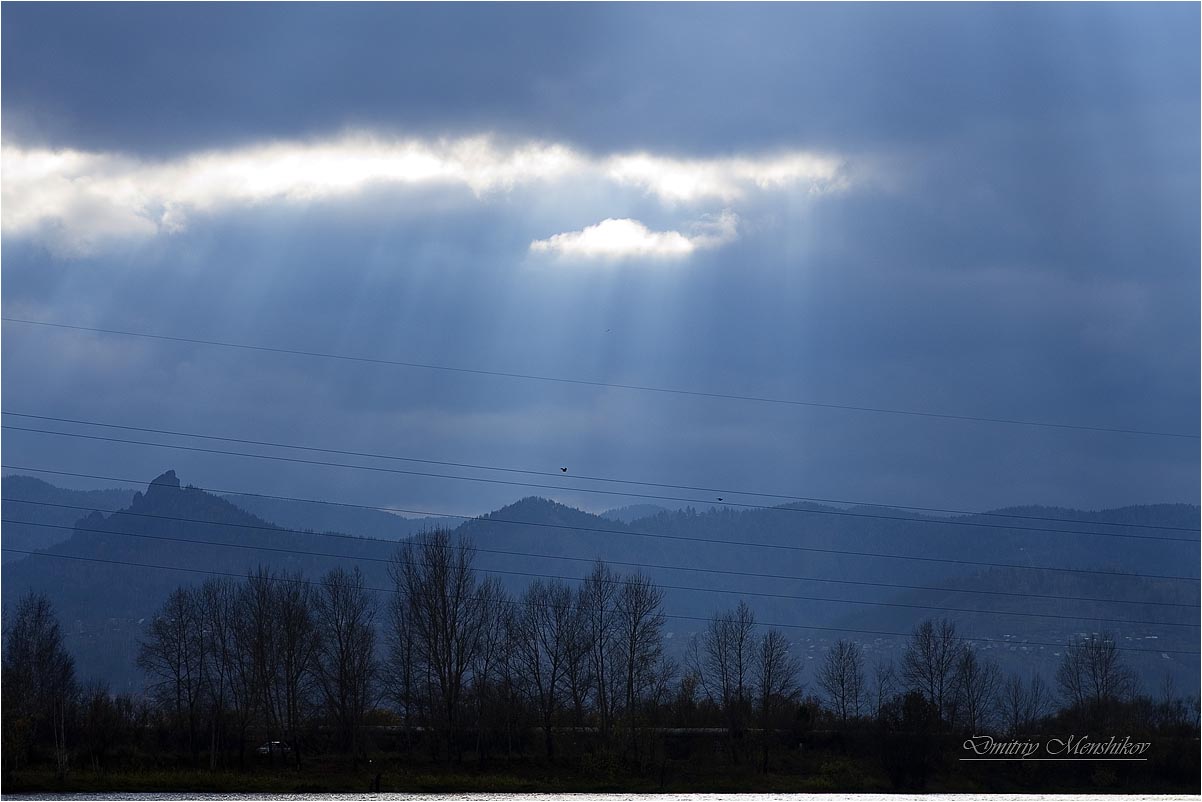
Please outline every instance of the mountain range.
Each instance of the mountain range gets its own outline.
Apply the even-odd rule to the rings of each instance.
[[[777,507],[669,510],[645,504],[596,515],[533,496],[459,525],[454,531],[478,547],[477,568],[496,575],[516,594],[535,576],[581,577],[595,559],[606,559],[618,572],[644,571],[665,590],[671,642],[678,649],[713,613],[746,599],[762,622],[783,625],[810,667],[830,643],[844,636],[862,642],[871,661],[896,655],[908,631],[925,618],[946,616],[1007,669],[1042,672],[1048,680],[1069,636],[1109,629],[1129,648],[1129,661],[1153,688],[1169,673],[1181,688],[1198,685],[1199,658],[1174,651],[1198,651],[1198,506],[1178,504],[1152,505],[1091,512],[1047,507],[1013,508],[969,516],[936,516],[895,509],[794,503]],[[83,678],[103,678],[119,689],[139,689],[142,681],[133,660],[145,624],[173,588],[215,575],[243,576],[259,564],[316,578],[336,564],[359,565],[372,588],[389,589],[388,564],[403,539],[446,523],[446,519],[410,519],[377,510],[250,496],[217,496],[183,483],[169,470],[138,493],[131,490],[80,491],[63,489],[26,476],[3,478],[4,546],[38,553],[5,556],[2,593],[5,610],[28,589],[48,593],[60,616]]]
[[[0,507],[4,521],[3,534],[5,548],[24,551],[44,548],[66,539],[74,523],[89,510],[116,511],[128,505],[136,492],[132,489],[116,489],[83,491],[60,488],[35,477],[25,476],[6,476],[1,480]],[[19,559],[18,555],[5,552],[3,560]],[[32,517],[41,525],[22,523]],[[66,527],[59,530],[55,526]]]

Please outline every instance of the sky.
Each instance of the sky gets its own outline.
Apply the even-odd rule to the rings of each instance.
[[[1199,7],[1195,4],[530,4],[5,4],[0,11],[2,309],[7,318],[489,371],[833,404],[1182,434],[1168,437],[994,423],[680,395],[225,348],[5,322],[1,339],[3,411],[214,436],[544,472],[544,477],[275,449],[5,416],[6,425],[545,485],[538,488],[289,462],[3,430],[5,474],[38,468],[130,480],[43,477],[76,488],[145,483],[169,467],[195,486],[476,515],[533,493],[592,510],[651,502],[582,476],[722,488],[725,501],[763,501],[732,490],[979,510],[1034,503],[1090,509],[1199,499]],[[718,494],[643,489],[668,506],[713,504]]]

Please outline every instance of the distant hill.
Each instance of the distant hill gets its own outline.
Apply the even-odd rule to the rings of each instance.
[[[224,495],[225,500],[254,515],[284,527],[319,532],[337,532],[393,540],[400,540],[430,529],[458,526],[459,520],[439,517],[410,518],[378,510],[326,503],[272,498],[249,495]]]
[[[477,568],[498,575],[511,592],[519,593],[535,575],[580,578],[597,558],[609,561],[618,572],[643,571],[665,590],[669,624],[673,644],[682,644],[710,614],[746,599],[762,622],[785,625],[808,661],[850,629],[906,633],[925,618],[947,615],[973,636],[1063,644],[1072,633],[1119,628],[1124,642],[1162,649],[1197,650],[1197,629],[1142,623],[1113,627],[1072,616],[1119,618],[1129,621],[1197,623],[1198,581],[1130,577],[1134,573],[1198,577],[1198,506],[1155,505],[1094,512],[1014,507],[1003,514],[937,518],[894,509],[793,504],[771,509],[662,510],[627,523],[531,496],[455,529],[478,546]],[[83,560],[33,556],[3,565],[4,605],[29,588],[48,592],[60,612],[83,677],[104,676],[120,687],[140,687],[133,661],[142,624],[177,585],[202,581],[209,570],[239,577],[260,564],[317,578],[335,564],[360,565],[371,588],[389,588],[388,561],[397,550],[397,528],[385,539],[297,531],[338,522],[324,519],[291,519],[303,525],[279,526],[224,499],[181,484],[170,471],[130,498],[125,511],[80,519],[70,537],[45,548],[46,553]],[[1182,687],[1198,684],[1198,658],[1152,654],[1139,658],[1139,669],[1149,679],[1171,672]],[[897,652],[902,636],[851,634],[866,645],[872,658]],[[1005,659],[1031,662],[1023,646],[998,651]],[[1057,566],[1106,574],[1023,570],[1022,566]],[[1147,543],[1120,537],[1096,537],[1082,532],[1121,533],[1150,537]],[[1106,526],[1115,523],[1181,527],[1184,531]],[[1051,666],[1060,648],[1054,645],[1036,657]],[[1067,595],[1096,600],[1071,602],[1038,597]],[[1112,604],[1107,599],[1139,599],[1140,605]],[[1184,543],[1151,538],[1160,536],[1183,537]],[[125,566],[120,561],[174,569]],[[1004,610],[1028,615],[992,615]]]
[[[109,511],[118,510],[128,505],[136,490],[123,488],[84,491],[60,488],[40,479],[28,476],[10,475],[0,480],[0,503],[3,520],[3,543],[6,548],[25,550],[41,549],[66,540],[71,536],[70,526],[93,510]],[[3,554],[5,562],[20,555]]]
[[[611,509],[601,513],[600,517],[622,522],[628,524],[642,518],[652,517],[660,513],[671,512],[668,508],[656,505],[646,504],[637,504]]]
[[[395,549],[395,542],[345,536],[333,538],[284,530],[202,490],[182,486],[172,470],[151,481],[145,493],[134,493],[126,509],[107,516],[97,512],[77,521],[69,538],[41,550],[48,555],[69,555],[73,560],[36,555],[4,563],[2,592],[6,607],[28,589],[38,590],[49,594],[62,621],[82,677],[106,677],[119,687],[138,687],[141,679],[133,664],[144,618],[150,617],[176,586],[202,582],[209,571],[239,577],[261,564],[315,578],[339,563],[360,564],[373,587],[387,586],[387,561]]]
[[[1002,663],[1040,665],[1050,673],[1065,641],[1074,634],[1107,628],[1118,632],[1128,645],[1196,651],[1197,628],[1149,624],[1111,625],[1089,620],[1096,617],[1196,624],[1197,609],[1166,606],[1199,604],[1198,582],[1130,577],[1132,573],[1197,576],[1198,533],[1105,526],[1110,523],[1197,527],[1199,510],[1188,505],[1160,505],[1095,512],[1033,508],[1007,510],[1005,514],[938,519],[893,509],[860,507],[847,509],[808,504],[753,510],[723,509],[667,511],[626,524],[537,498],[528,498],[459,528],[480,547],[479,567],[514,573],[502,577],[511,588],[521,588],[530,572],[579,577],[599,557],[621,572],[641,570],[665,588],[670,612],[703,618],[746,597],[762,622],[815,628],[789,628],[811,658],[844,634],[824,628],[906,633],[927,617],[955,619],[964,634],[980,638],[1047,641],[1052,647],[984,645],[1001,651]],[[1132,663],[1147,677],[1161,677],[1166,670],[1191,687],[1198,682],[1198,659],[1183,656],[1139,653],[1132,656]],[[897,654],[905,637],[858,635],[873,658]],[[956,561],[1115,571],[1113,575],[993,568]],[[1101,537],[1079,534],[1088,531],[1181,537],[1187,542]],[[689,619],[670,619],[667,629],[682,640],[705,625]],[[865,555],[870,553],[917,557],[908,561]],[[1066,601],[1033,596],[1078,596],[1088,601]],[[1142,604],[1117,604],[1088,600],[1132,599]],[[1078,519],[1095,523],[1069,523],[1041,518]]]

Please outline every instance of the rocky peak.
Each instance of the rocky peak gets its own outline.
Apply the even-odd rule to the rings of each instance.
[[[165,487],[175,489],[179,489],[181,485],[180,480],[178,479],[174,470],[168,470],[152,481],[148,488],[148,493],[153,491],[156,487]]]

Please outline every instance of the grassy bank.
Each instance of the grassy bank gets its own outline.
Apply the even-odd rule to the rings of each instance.
[[[888,792],[897,789],[873,762],[832,755],[811,755],[765,775],[748,766],[665,763],[642,772],[619,770],[588,770],[583,767],[520,762],[488,768],[470,767],[446,770],[430,764],[415,765],[378,759],[357,769],[332,761],[314,760],[300,769],[256,767],[243,771],[227,770],[156,769],[97,771],[76,768],[60,780],[48,769],[4,773],[3,794],[26,793],[164,792],[265,793],[370,792],[378,774],[381,792],[550,792]],[[987,793],[991,792],[1162,793],[1198,793],[1199,787],[1168,783],[1144,774],[1128,776],[1100,764],[1062,767],[1041,765],[955,767],[932,775],[923,790],[930,792]]]
[[[749,766],[745,768],[661,765],[643,772],[613,771],[582,772],[580,768],[532,763],[482,769],[441,770],[431,766],[416,766],[378,761],[356,770],[318,761],[299,769],[249,769],[245,771],[161,770],[71,771],[61,780],[48,770],[6,772],[3,779],[3,793],[169,792],[184,791],[227,793],[275,792],[279,793],[370,792],[378,773],[380,792],[710,792],[884,791],[889,789],[887,778],[862,771],[847,760],[814,761],[813,766],[794,767],[792,771],[761,774]]]

